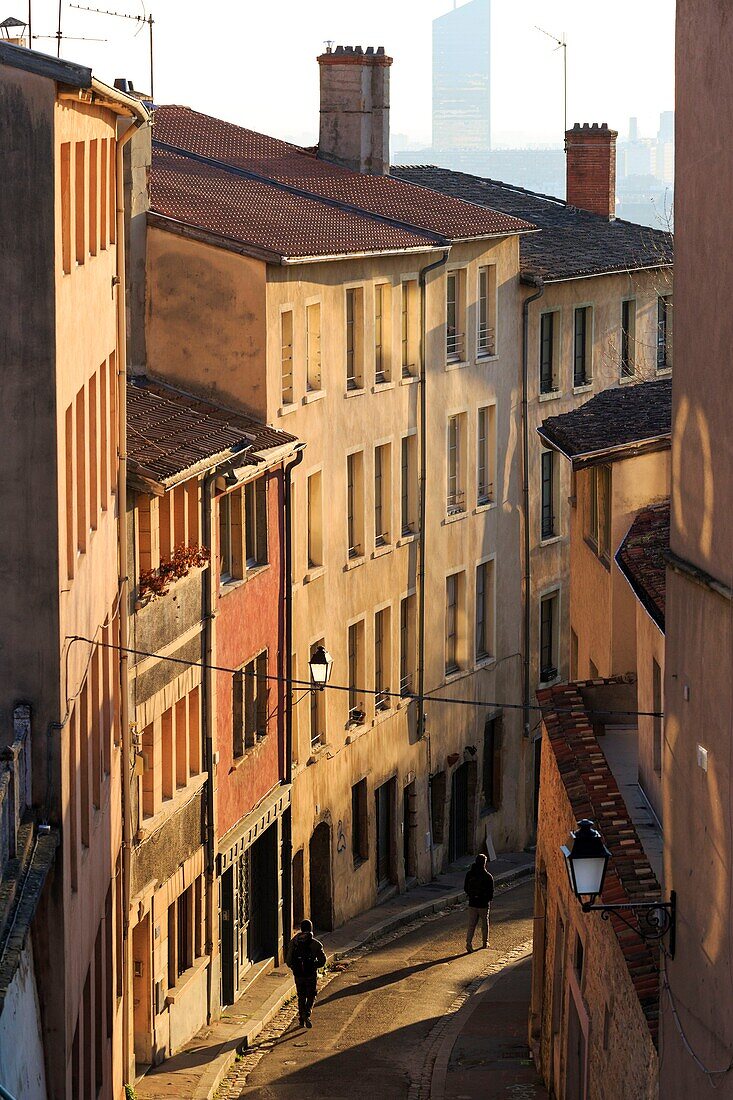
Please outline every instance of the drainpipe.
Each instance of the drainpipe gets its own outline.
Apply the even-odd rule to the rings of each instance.
[[[420,477],[419,508],[419,587],[418,610],[419,615],[418,634],[418,699],[417,730],[418,740],[425,736],[424,694],[425,602],[426,540],[427,414],[427,402],[426,383],[427,379],[426,358],[427,333],[426,326],[426,287],[428,273],[447,264],[450,249],[446,248],[441,257],[420,270],[419,275],[421,320],[419,356],[420,360]],[[432,767],[430,738],[428,734],[426,741],[428,772],[428,783]],[[434,875],[432,833],[431,823],[430,863],[431,879]]]
[[[521,406],[523,462],[523,495],[524,529],[523,533],[524,569],[523,613],[524,624],[523,687],[524,719],[524,735],[529,740],[530,730],[529,710],[531,689],[530,680],[531,626],[531,573],[530,550],[529,465],[528,387],[529,317],[529,305],[543,296],[544,284],[541,278],[532,275],[529,282],[537,288],[536,292],[524,299],[523,308],[522,377],[522,395]]]
[[[293,583],[292,568],[292,516],[291,512],[292,486],[291,476],[293,471],[303,460],[306,445],[302,443],[296,447],[296,454],[292,462],[283,465],[284,553],[285,643],[286,690],[285,711],[285,783],[290,785],[292,780],[293,734],[293,710],[292,699],[293,663],[292,646],[293,636],[292,587]]]
[[[127,450],[126,395],[127,367],[125,258],[124,148],[139,127],[149,123],[149,117],[141,104],[128,128],[116,143],[116,272],[114,282],[116,289],[117,366],[118,460],[117,498],[118,515],[120,654],[120,712],[122,755],[121,791],[122,795],[123,947],[124,977],[123,986],[123,1080],[129,1084],[130,1050],[130,1030],[132,955],[129,931],[131,886],[130,869],[132,830],[130,788],[131,745],[129,703],[129,656],[127,652],[129,632],[129,591],[127,529]]]
[[[213,558],[213,515],[212,502],[214,483],[219,471],[213,468],[204,477],[202,487],[202,535],[211,552],[206,580],[204,584],[202,616],[203,628],[202,648],[204,669],[202,675],[201,708],[201,734],[204,751],[204,766],[207,772],[206,793],[206,871],[207,879],[206,902],[206,926],[207,938],[206,951],[210,960],[207,970],[207,1019],[210,1023],[212,1018],[213,974],[213,961],[215,937],[215,919],[214,900],[216,877],[215,869],[216,847],[214,811],[215,806],[214,789],[215,776],[214,767],[212,704],[214,687],[213,660],[214,583],[215,572]]]

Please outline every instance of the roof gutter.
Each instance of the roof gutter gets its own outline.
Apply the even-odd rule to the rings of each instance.
[[[528,397],[529,318],[529,306],[544,295],[544,284],[542,279],[534,277],[532,285],[536,286],[536,291],[523,300],[522,371],[521,410],[523,465],[523,546],[524,568],[523,603],[523,679],[524,735],[528,740],[531,732],[530,723],[531,686],[530,682],[531,666],[531,547],[530,524]]]

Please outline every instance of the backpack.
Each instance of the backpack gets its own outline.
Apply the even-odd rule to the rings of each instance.
[[[304,937],[296,942],[292,956],[292,970],[296,979],[301,978],[311,978],[317,976],[318,966],[318,958],[314,954],[312,949],[314,941],[309,937]]]

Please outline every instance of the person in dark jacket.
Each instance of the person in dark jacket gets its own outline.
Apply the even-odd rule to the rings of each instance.
[[[293,972],[298,998],[299,1021],[301,1026],[312,1028],[311,1013],[317,991],[318,969],[326,965],[326,959],[322,943],[314,938],[312,922],[306,919],[301,924],[301,931],[293,937],[286,952],[285,963]]]
[[[488,947],[489,929],[489,916],[490,906],[494,893],[494,882],[493,877],[486,867],[487,859],[485,854],[479,853],[465,876],[464,889],[468,897],[468,917],[466,943],[466,948],[469,953],[473,950],[473,938],[477,924],[480,924],[484,948]]]

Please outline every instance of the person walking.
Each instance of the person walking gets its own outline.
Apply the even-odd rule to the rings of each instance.
[[[485,854],[479,853],[467,873],[464,882],[464,889],[468,897],[468,916],[466,942],[466,952],[473,952],[473,938],[477,924],[480,924],[484,948],[488,947],[490,906],[494,893],[494,878],[486,868],[487,858]]]
[[[311,1013],[317,991],[318,969],[326,965],[326,958],[322,943],[314,938],[312,922],[306,919],[302,921],[299,932],[292,938],[286,953],[285,963],[293,972],[298,998],[299,1024],[308,1028],[312,1028]]]

